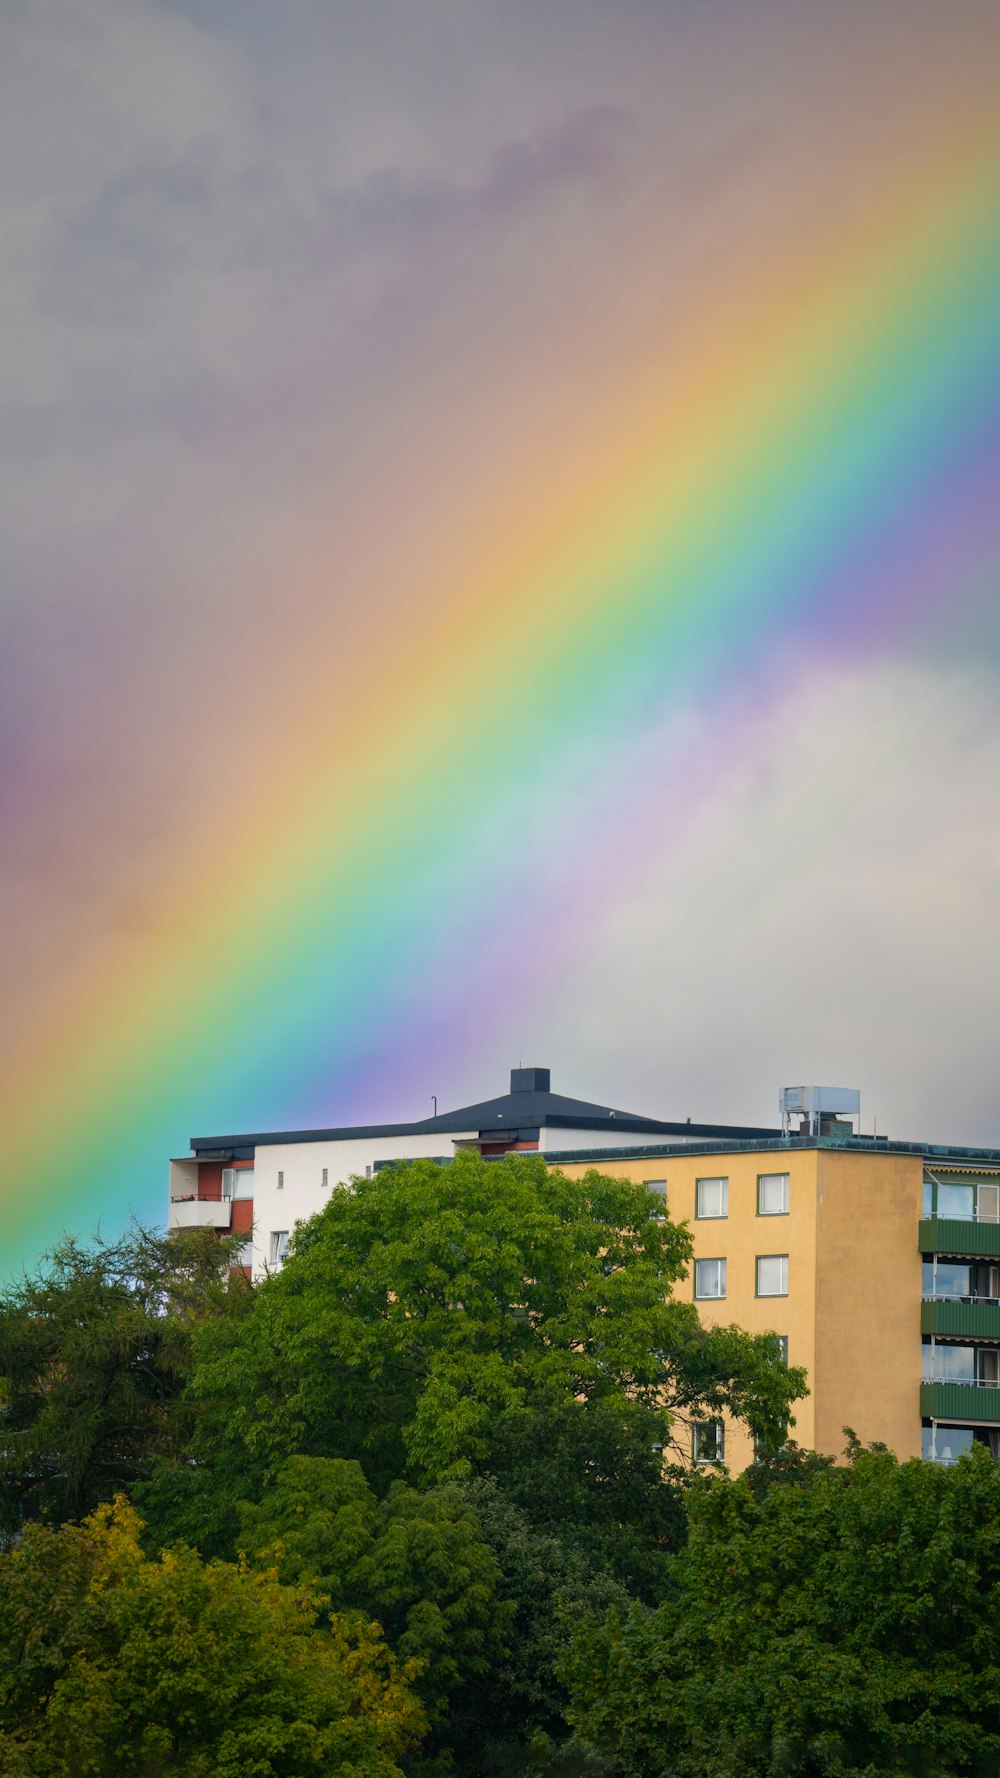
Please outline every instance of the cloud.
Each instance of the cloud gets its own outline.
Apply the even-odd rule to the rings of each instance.
[[[997,679],[990,671],[899,665],[859,669],[813,685],[778,745],[751,760],[663,862],[639,846],[636,891],[595,944],[574,986],[528,1047],[559,1059],[567,1090],[623,1097],[666,1116],[769,1123],[782,1085],[816,1081],[860,1087],[867,1123],[900,1138],[1000,1144],[995,1088],[997,999],[1000,994],[1000,844],[992,815],[1000,773]]]

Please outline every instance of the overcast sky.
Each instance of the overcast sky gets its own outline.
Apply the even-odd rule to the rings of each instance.
[[[189,0],[9,0],[0,19],[0,468],[1,915],[4,1066],[26,1058],[40,1103],[47,1056],[114,971],[143,968],[196,861],[252,872],[239,837],[261,798],[280,798],[315,711],[364,674],[377,681],[387,640],[422,614],[407,598],[518,529],[523,512],[580,492],[580,462],[627,450],[646,387],[693,327],[800,248],[815,248],[871,182],[903,172],[953,117],[990,109],[1000,71],[1000,8],[988,0],[543,0]],[[781,1084],[811,1080],[861,1087],[865,1112],[893,1134],[1000,1144],[995,1028],[1000,976],[1000,616],[996,580],[951,612],[900,625],[880,647],[815,662],[791,724],[720,766],[714,789],[667,850],[639,823],[617,862],[624,886],[541,1004],[490,1003],[475,1051],[459,1047],[435,1086],[443,1105],[497,1091],[516,1052],[552,1066],[556,1087],[664,1115],[768,1121]],[[362,1113],[412,1117],[421,1107],[367,1081]],[[423,1095],[418,1069],[399,1064],[400,1091]]]

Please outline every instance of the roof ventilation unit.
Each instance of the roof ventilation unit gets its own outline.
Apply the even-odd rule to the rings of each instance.
[[[860,1131],[860,1090],[814,1086],[784,1087],[779,1098],[782,1134],[831,1140],[845,1140]],[[795,1128],[791,1121],[794,1117],[800,1120]]]

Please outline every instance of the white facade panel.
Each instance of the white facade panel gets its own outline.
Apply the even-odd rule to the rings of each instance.
[[[376,1162],[405,1159],[453,1157],[455,1142],[476,1137],[476,1131],[265,1145],[256,1146],[254,1172],[253,1278],[257,1279],[273,1268],[271,1263],[272,1235],[285,1231],[291,1234],[296,1224],[318,1213],[329,1199],[330,1191],[375,1167]],[[325,1168],[328,1182],[322,1183]]]
[[[612,1121],[608,1129],[591,1130],[545,1127],[539,1131],[539,1152],[599,1149],[673,1144],[698,1141],[697,1137],[684,1134],[666,1134],[617,1128]]]

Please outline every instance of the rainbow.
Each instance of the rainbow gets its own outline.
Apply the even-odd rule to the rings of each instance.
[[[456,1056],[495,1045],[514,998],[551,993],[629,890],[616,864],[642,819],[644,852],[668,850],[700,804],[722,794],[731,759],[749,744],[783,745],[818,656],[870,654],[985,591],[1000,562],[997,474],[1000,457],[1000,230],[996,134],[972,129],[945,154],[876,190],[810,254],[766,271],[756,289],[717,306],[682,366],[665,356],[613,470],[516,522],[505,559],[456,561],[452,583],[413,594],[410,621],[368,674],[303,729],[299,762],[241,829],[239,879],[193,864],[182,887],[172,886],[140,965],[109,974],[3,1084],[4,1254],[14,1265],[63,1225],[117,1227],[129,1209],[160,1218],[166,1158],[194,1131],[346,1121],[408,1113],[397,1095],[444,1081]]]

